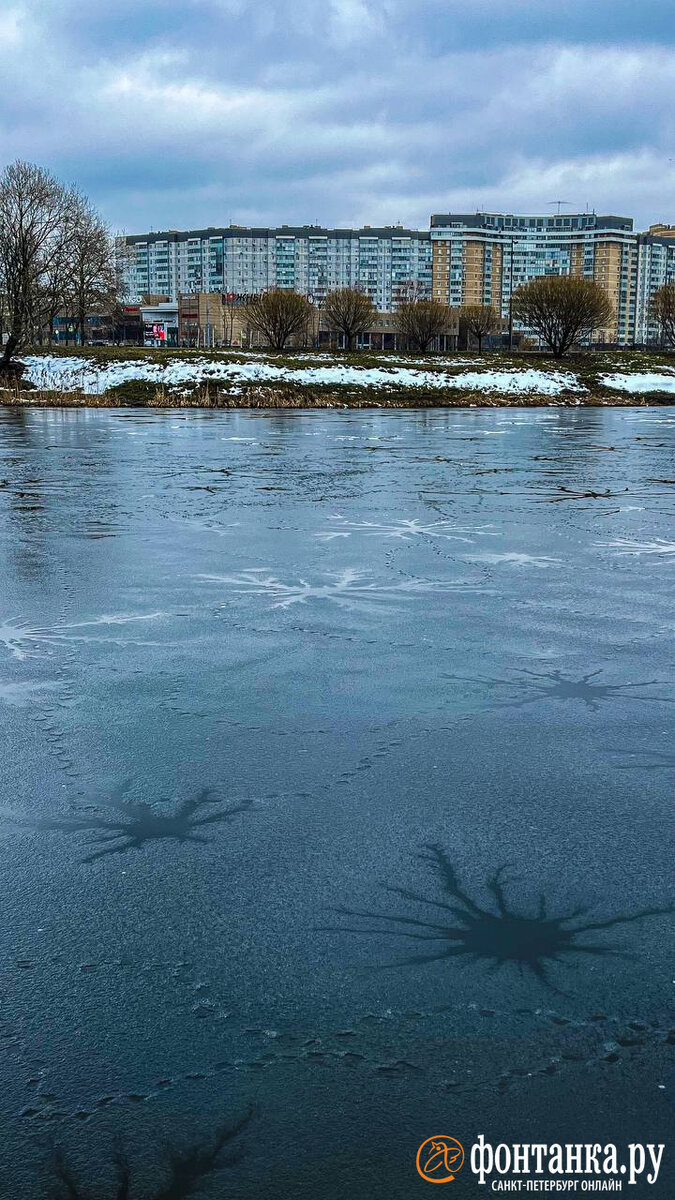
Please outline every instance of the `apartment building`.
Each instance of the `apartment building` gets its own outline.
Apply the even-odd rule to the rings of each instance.
[[[319,226],[281,227],[274,229],[231,226],[182,232],[172,231],[130,236],[123,240],[135,251],[127,275],[126,291],[129,297],[161,292],[175,298],[181,293],[217,291],[236,294],[254,294],[273,287],[287,288],[308,295],[319,305],[328,292],[341,287],[355,287],[368,294],[379,311],[391,311],[412,288],[418,296],[430,297],[432,284],[432,249],[429,231],[408,230],[398,226],[354,229],[327,229]]]
[[[187,231],[169,231],[131,236],[123,239],[134,250],[126,281],[126,294],[131,303],[148,294],[164,294],[176,303],[179,295],[214,293],[245,297],[275,287],[296,290],[308,296],[319,308],[328,292],[340,287],[356,287],[370,296],[379,313],[392,312],[408,294],[434,298],[455,308],[467,304],[492,304],[508,322],[511,294],[525,282],[542,275],[572,274],[594,279],[607,291],[615,314],[611,325],[597,332],[597,340],[611,344],[658,343],[658,330],[649,317],[649,301],[661,284],[675,281],[675,225],[653,224],[646,233],[635,233],[631,218],[591,213],[531,215],[477,212],[432,215],[429,231],[410,230],[399,226],[330,229],[319,226],[281,226],[275,229],[234,226]],[[200,327],[216,323],[199,319]]]
[[[675,239],[675,225],[660,223],[652,224],[647,231],[647,235],[651,235],[669,239]]]
[[[492,304],[504,319],[509,319],[510,296],[521,285],[539,276],[569,274],[593,278],[608,292],[616,318],[611,326],[599,332],[599,340],[623,344],[633,342],[635,324],[638,240],[630,218],[592,214],[524,215],[487,213],[453,214],[431,216],[433,298],[450,305]]]
[[[675,226],[651,226],[649,231],[638,237],[636,300],[635,339],[636,344],[659,345],[661,338],[661,332],[658,325],[649,315],[650,301],[656,290],[665,284],[675,284]]]

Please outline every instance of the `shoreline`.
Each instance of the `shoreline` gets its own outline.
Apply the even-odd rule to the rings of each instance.
[[[22,393],[9,397],[0,397],[0,408],[23,410],[55,408],[122,410],[129,409],[239,411],[283,410],[287,411],[416,409],[557,408],[611,408],[675,406],[675,395],[666,393],[567,394],[549,395],[539,393],[525,394],[484,393],[452,391],[392,396],[366,394],[359,396],[334,393],[313,393],[310,389],[284,390],[263,389],[262,393],[236,395],[225,393],[214,396],[188,396],[166,395],[142,401],[115,396],[65,393],[44,394]]]

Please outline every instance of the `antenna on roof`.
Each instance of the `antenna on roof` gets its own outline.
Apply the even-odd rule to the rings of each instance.
[[[549,206],[557,205],[557,215],[560,215],[562,205],[563,206],[570,206],[572,202],[568,202],[564,200],[559,199],[549,202],[547,202]]]

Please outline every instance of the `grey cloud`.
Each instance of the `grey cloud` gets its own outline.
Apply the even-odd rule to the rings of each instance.
[[[492,1],[396,0],[213,0],[147,0],[142,8],[129,0],[103,1],[87,10],[73,0],[42,0],[39,9],[18,1],[0,16],[0,35],[10,45],[0,106],[0,156],[6,161],[18,155],[42,162],[87,190],[116,228],[179,227],[235,221],[277,222],[315,219],[336,224],[398,220],[425,226],[431,210],[478,206],[541,209],[556,195],[636,217],[638,224],[674,217],[675,199],[670,99],[675,81],[675,52],[665,3],[647,0],[636,18],[633,6],[599,1],[590,12],[573,2],[553,7],[536,0],[505,0],[498,14]],[[660,22],[665,36],[654,40]]]

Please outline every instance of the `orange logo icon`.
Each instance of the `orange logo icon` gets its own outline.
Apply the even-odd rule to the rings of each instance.
[[[462,1146],[456,1139],[443,1135],[436,1135],[424,1141],[417,1152],[416,1164],[418,1172],[424,1180],[434,1183],[445,1183],[453,1180],[456,1174],[462,1167],[464,1160],[464,1151]]]

